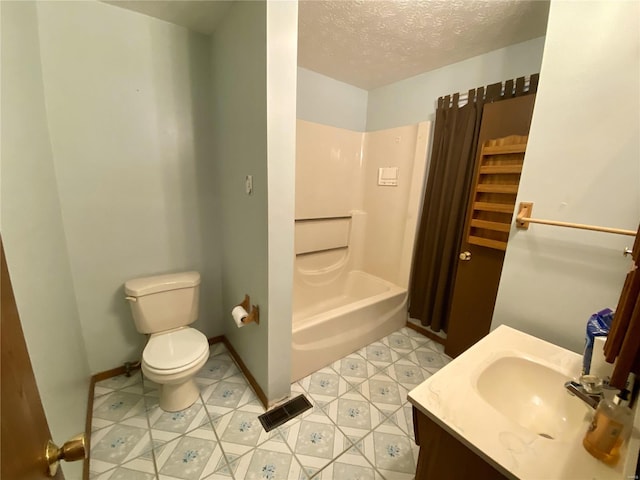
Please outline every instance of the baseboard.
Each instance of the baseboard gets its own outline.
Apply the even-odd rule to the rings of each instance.
[[[126,374],[127,370],[125,366],[121,366],[106,371],[100,372],[92,376],[92,382],[95,383],[113,377],[124,374]],[[139,365],[130,369],[131,370],[136,370],[141,369]]]
[[[408,328],[410,328],[419,333],[440,344],[445,346],[446,339],[442,338],[426,329],[407,321],[406,326]]]
[[[209,346],[218,343],[223,343],[246,378],[263,405],[268,409],[268,401],[265,394],[251,373],[233,347],[223,334],[215,337],[208,338]],[[87,414],[87,431],[90,436],[91,430],[91,414],[93,401],[93,397],[95,389],[95,383],[113,377],[127,373],[127,369],[124,365],[95,374],[91,376],[90,385],[89,400]],[[140,369],[140,361],[130,363],[129,372]]]
[[[225,338],[224,335],[219,335],[219,336],[208,338],[208,341],[209,345],[214,345],[212,344],[223,342]]]
[[[265,409],[268,409],[268,401],[267,397],[255,379],[242,360],[226,337],[222,336],[222,341],[231,355],[238,365],[259,399],[263,405]]]

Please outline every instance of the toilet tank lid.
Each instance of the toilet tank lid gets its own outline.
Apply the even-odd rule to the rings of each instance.
[[[124,287],[126,295],[135,297],[147,295],[154,293],[184,288],[194,287],[200,284],[200,276],[199,272],[193,271],[180,273],[159,275],[132,279],[125,282]]]

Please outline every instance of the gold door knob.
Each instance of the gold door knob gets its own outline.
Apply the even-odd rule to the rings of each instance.
[[[61,448],[50,440],[47,443],[45,450],[45,457],[49,466],[48,469],[48,474],[52,477],[56,475],[60,460],[64,460],[69,462],[86,459],[86,453],[85,434],[81,433],[73,437],[63,444]]]
[[[468,251],[466,251],[459,254],[459,259],[462,261],[470,261],[471,259],[471,253]]]

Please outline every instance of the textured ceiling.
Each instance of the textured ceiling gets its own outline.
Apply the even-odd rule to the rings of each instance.
[[[549,4],[548,0],[337,0],[333,1],[313,0],[299,0],[299,24],[298,65],[347,83],[369,90],[484,53],[537,37],[545,34]],[[212,33],[233,1],[208,0],[102,0],[107,3],[132,10],[175,23],[205,34]]]
[[[299,42],[298,65],[367,90],[375,88],[506,46],[545,35],[549,1],[495,1],[450,0],[444,1],[391,0],[383,1],[372,0],[338,1],[301,0],[299,6]]]

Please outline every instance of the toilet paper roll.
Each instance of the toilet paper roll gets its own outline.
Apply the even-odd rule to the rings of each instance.
[[[238,305],[238,306],[234,307],[231,313],[234,320],[238,328],[242,327],[244,325],[243,321],[248,317],[248,313],[242,306]]]
[[[605,336],[596,336],[594,340],[593,350],[589,374],[598,376],[606,382],[608,382],[611,376],[613,369],[613,365],[606,362],[604,352],[604,347],[607,337]]]

